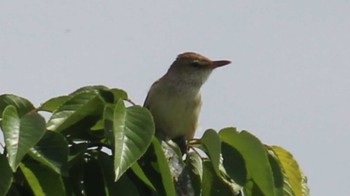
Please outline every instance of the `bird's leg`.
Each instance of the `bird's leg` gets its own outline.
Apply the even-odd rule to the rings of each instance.
[[[187,145],[187,141],[185,137],[183,136],[182,136],[172,139],[179,147],[182,153],[183,154],[187,153],[188,150]]]

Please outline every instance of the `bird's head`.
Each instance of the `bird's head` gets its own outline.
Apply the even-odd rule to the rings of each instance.
[[[179,81],[196,84],[200,86],[206,81],[212,71],[216,68],[232,63],[227,60],[223,60],[213,61],[199,54],[192,52],[186,52],[179,55],[170,67],[167,74],[170,77]]]

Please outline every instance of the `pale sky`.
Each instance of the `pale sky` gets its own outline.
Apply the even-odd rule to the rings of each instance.
[[[202,89],[203,104],[197,137],[207,128],[220,129],[231,125],[241,130],[248,130],[260,138],[264,143],[278,145],[291,151],[308,177],[312,195],[350,195],[350,141],[350,1],[342,0],[329,1],[323,0],[297,1],[181,1],[163,2],[147,1],[120,3],[113,1],[59,0],[61,1],[0,1],[0,94],[11,93],[28,98],[37,106],[52,97],[67,94],[82,86],[99,84],[125,89],[133,101],[142,105],[144,99],[151,84],[164,74],[178,54],[187,51],[195,51],[213,59],[231,59],[232,64],[215,70]]]

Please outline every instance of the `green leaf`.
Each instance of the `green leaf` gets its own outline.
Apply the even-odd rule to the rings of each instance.
[[[68,158],[68,144],[65,139],[60,133],[49,131],[48,130],[40,141],[39,141],[37,145],[30,149],[29,154],[30,156],[43,164],[47,166],[57,173],[62,175],[62,174],[66,175],[67,174],[68,164],[67,160]]]
[[[98,91],[84,91],[75,94],[56,110],[53,114],[49,120],[47,124],[47,129],[54,131],[61,131],[69,127],[83,119],[89,116],[101,115],[102,111],[103,111],[104,103],[100,96]]]
[[[272,150],[274,156],[277,160],[281,167],[283,172],[285,182],[284,183],[284,189],[286,192],[286,194],[295,195],[302,195],[304,196],[309,195],[309,191],[308,187],[306,183],[306,178],[300,168],[297,162],[291,153],[281,147],[277,146],[271,146],[267,148],[271,150]]]
[[[116,189],[118,194],[110,194],[110,196],[118,195],[119,196],[131,196],[148,195],[142,192],[140,193],[138,190],[139,186],[138,188],[131,179],[131,178],[128,177],[128,175],[124,175],[116,182],[115,189]]]
[[[88,160],[85,167],[84,178],[84,187],[85,191],[84,191],[86,195],[106,195],[105,185],[103,179],[104,179],[103,176],[99,163],[96,159],[92,158]]]
[[[236,149],[224,142],[222,142],[222,147],[223,165],[226,171],[227,175],[240,185],[243,186],[247,183],[247,170],[246,165],[244,159],[240,153]]]
[[[18,96],[10,94],[2,94],[4,95],[0,95],[0,115],[2,114],[5,109],[8,105],[13,105],[17,110],[20,117],[34,109],[34,107],[31,102],[28,101],[28,100]]]
[[[74,144],[69,148],[70,152],[69,159],[69,177],[65,178],[64,179],[65,186],[67,190],[67,195],[81,195],[84,190],[84,184],[82,183],[84,180],[84,176],[85,166],[86,166],[84,158],[84,154],[86,151],[87,145],[83,143],[79,144]]]
[[[270,164],[273,174],[274,183],[275,187],[275,195],[283,195],[281,196],[289,195],[285,193],[287,192],[283,190],[284,188],[284,179],[282,169],[279,164],[277,159],[276,158],[272,153],[268,153],[268,156]],[[295,194],[290,194],[292,196]]]
[[[104,185],[106,193],[105,195],[109,195],[113,196],[114,195],[118,195],[118,191],[116,188],[116,184],[114,180],[115,179],[113,169],[114,171],[113,164],[113,158],[104,153],[98,152],[94,153],[96,154],[97,161],[99,164],[99,166],[98,166],[101,171],[102,178],[98,179],[104,183]]]
[[[0,179],[0,195],[6,195],[6,194],[8,191],[10,189],[13,178],[12,172],[7,160],[6,156],[2,154],[0,154],[0,172],[1,176]]]
[[[29,162],[24,164],[20,164],[20,168],[29,186],[35,195],[65,195],[65,188],[62,180],[60,176],[56,173],[44,166],[38,163],[34,162]]]
[[[105,124],[106,134],[112,145],[114,145],[114,164],[116,181],[121,177],[123,173],[135,163],[146,151],[151,142],[152,138],[154,134],[154,125],[151,114],[147,109],[137,106],[126,108],[122,100],[120,100],[115,104],[106,106],[104,113]]]
[[[88,116],[80,120],[71,126],[59,132],[63,135],[70,141],[77,141],[75,142],[88,141],[94,143],[99,143],[102,141],[100,140],[105,140],[105,133],[104,129],[100,130],[91,130],[102,117],[102,113],[101,116]]]
[[[91,128],[92,131],[99,131],[104,129],[104,119],[101,119],[97,121]]]
[[[153,137],[152,142],[157,159],[157,165],[156,165],[159,172],[161,174],[162,182],[164,188],[167,196],[175,196],[176,194],[174,184],[170,170],[168,161],[167,160],[165,156],[160,142],[157,138]]]
[[[131,168],[135,175],[144,183],[153,191],[156,191],[155,187],[153,185],[149,179],[145,174],[139,164],[136,162],[137,163],[133,164]]]
[[[65,102],[71,97],[68,96],[58,96],[60,97],[56,97],[49,100],[42,104],[38,109],[38,110],[50,112],[54,112],[56,110]]]
[[[113,171],[113,158],[104,153],[98,152],[97,159],[98,157],[97,161],[99,162],[101,171],[102,171],[103,179],[105,185],[105,189],[107,193],[106,195],[114,196],[115,195],[121,196],[126,195],[124,196],[135,195],[139,195],[138,191],[138,187],[134,184],[134,182],[129,179],[128,175],[124,175],[116,182],[113,180],[115,179]],[[129,188],[124,188],[127,187]]]
[[[70,96],[73,96],[81,93],[94,91],[98,92],[96,91],[105,90],[105,91],[109,90],[108,87],[101,85],[93,85],[91,86],[85,86],[80,88],[76,90],[72,93],[71,92]]]
[[[200,141],[202,141],[201,142],[205,148],[213,166],[214,170],[217,174],[218,175],[220,175],[219,167],[220,163],[221,149],[221,142],[219,136],[214,130],[210,129],[206,131]]]
[[[69,147],[68,163],[69,165],[68,167],[70,168],[77,162],[81,161],[84,157],[84,155],[87,151],[88,146],[87,145],[86,143],[79,143],[77,144],[71,144]]]
[[[128,95],[125,91],[121,89],[114,88],[109,90],[114,96],[114,98],[115,102],[119,100],[119,99],[126,100],[128,99]]]
[[[208,161],[204,161],[203,164],[203,174],[202,191],[202,195],[205,196],[210,196],[215,195],[226,196],[237,195],[235,190],[227,183],[220,177],[217,175],[213,167],[213,164]]]
[[[221,183],[225,184],[225,187],[228,187],[232,193],[238,193],[241,188],[240,186],[231,179],[229,177],[224,167],[223,166],[223,161],[221,157],[221,141],[219,135],[213,130],[207,130],[201,139],[201,143],[202,143],[210,159],[210,163],[213,164],[213,168],[215,172],[218,179],[221,180]]]
[[[195,192],[195,195],[201,195],[201,188],[203,176],[203,169],[202,160],[200,156],[197,153],[193,152],[188,152],[186,158],[186,167],[189,172],[190,178],[191,178],[192,186]]]
[[[276,193],[272,170],[269,161],[268,155],[266,150],[262,143],[254,136],[249,133],[245,131],[237,132],[235,128],[226,128],[221,130],[219,134],[223,142],[224,142],[236,149],[237,149],[244,159],[247,168],[248,174],[261,190],[264,195],[275,195]]]
[[[254,196],[258,195],[256,196],[264,195],[261,190],[254,181],[251,180],[247,182],[243,190],[244,194],[244,196]]]
[[[89,92],[94,91],[98,93],[104,100],[105,101],[109,103],[114,103],[115,98],[113,92],[110,92],[109,88],[105,86],[101,85],[96,85],[92,86],[87,86],[80,88],[69,95],[72,96],[73,96],[77,94]]]
[[[4,134],[5,142],[8,155],[9,164],[11,167],[12,171],[16,171],[16,169],[23,158],[28,152],[41,138],[45,132],[45,119],[40,115],[36,113],[29,113],[20,118],[15,107],[11,105],[7,106],[3,113],[3,118],[2,127]]]

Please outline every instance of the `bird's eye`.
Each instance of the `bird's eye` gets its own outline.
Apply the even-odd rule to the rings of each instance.
[[[199,61],[193,61],[191,64],[192,67],[200,67],[201,65]]]

